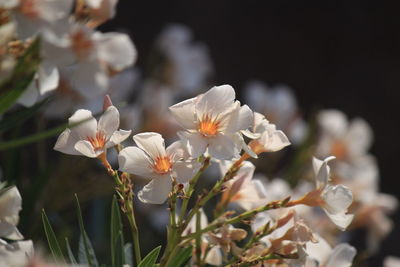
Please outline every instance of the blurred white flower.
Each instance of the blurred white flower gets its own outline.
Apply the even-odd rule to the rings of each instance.
[[[121,71],[135,63],[137,55],[135,47],[129,37],[125,34],[113,32],[105,33],[95,32],[89,28],[78,24],[72,24],[67,26],[62,34],[55,32],[56,29],[43,32],[45,57],[55,59],[58,66],[68,66],[75,63],[72,68],[71,75],[69,79],[72,83],[71,85],[88,98],[94,95],[99,91],[103,92],[108,89],[109,83],[109,74]]]
[[[82,155],[93,158],[97,157],[106,152],[107,148],[114,146],[124,141],[130,135],[131,131],[118,130],[119,124],[119,111],[113,106],[109,106],[105,111],[98,121],[93,117],[91,111],[82,109],[76,111],[69,119],[69,125],[78,124],[71,128],[67,128],[59,137],[54,147],[55,150],[72,155]]]
[[[34,253],[33,244],[31,240],[25,241],[18,241],[10,243],[6,243],[6,242],[0,239],[0,267],[22,267],[29,266],[28,264]]]
[[[172,189],[172,178],[176,179],[178,183],[187,183],[193,176],[200,166],[198,163],[191,161],[186,161],[187,157],[180,141],[177,141],[165,148],[164,140],[160,134],[151,132],[136,134],[133,138],[138,147],[127,147],[122,150],[118,156],[119,168],[122,171],[152,179],[138,194],[138,197],[142,202],[156,204],[160,204],[164,203]]]
[[[240,168],[236,175],[231,179],[224,184],[225,188],[220,201],[225,204],[232,203],[236,203],[244,209],[249,210],[256,207],[261,204],[262,199],[263,195],[261,193],[259,189],[260,186],[259,181],[253,179],[255,167],[251,162],[245,161]],[[222,161],[220,165],[221,172],[223,176],[227,172],[229,168],[233,163],[230,161]]]
[[[0,189],[0,237],[6,238],[12,240],[19,240],[23,239],[23,237],[16,227],[18,223],[19,219],[19,213],[22,208],[22,199],[20,194],[17,188],[14,185],[13,187],[2,189]]]
[[[175,118],[185,130],[177,133],[187,147],[192,157],[196,158],[205,153],[207,149],[209,154],[218,159],[231,159],[239,154],[243,143],[237,142],[241,137],[240,131],[250,127],[253,115],[250,109],[245,105],[240,107],[240,102],[235,100],[235,91],[230,85],[224,85],[220,86],[215,86],[205,93],[194,98],[189,99],[174,105],[169,108]]]
[[[336,246],[332,249],[330,245],[321,237],[317,235],[317,243],[308,242],[306,245],[306,251],[307,255],[305,267],[350,267],[356,254],[356,249],[348,244],[342,243]]]
[[[206,233],[202,235],[201,242],[201,249],[202,257],[203,257],[205,252],[207,255],[205,258],[205,263],[216,266],[220,266],[222,263],[222,256],[219,245],[211,245],[209,239],[209,235]],[[185,236],[196,232],[196,225],[197,215],[190,220],[190,221],[185,229],[182,234],[182,236]],[[207,217],[204,212],[203,209],[200,209],[200,229],[206,228],[208,224],[208,220]],[[193,259],[195,258],[193,255],[192,260],[193,265],[194,263]]]
[[[291,141],[296,145],[301,143],[304,139],[306,134],[307,126],[304,120],[301,118],[296,99],[291,89],[284,85],[278,85],[274,87],[269,87],[263,83],[258,81],[255,81],[248,83],[244,90],[244,94],[245,100],[251,108],[253,110],[265,115],[267,119],[276,125],[287,133]]]
[[[391,256],[387,256],[384,260],[383,266],[386,267],[399,267],[400,265],[400,258],[398,257]]]

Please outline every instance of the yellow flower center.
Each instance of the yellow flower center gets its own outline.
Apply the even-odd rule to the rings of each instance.
[[[171,169],[172,168],[172,164],[169,156],[160,156],[156,158],[153,167],[154,171],[159,174],[164,174],[168,173]]]
[[[87,137],[86,139],[90,142],[93,147],[95,151],[103,149],[105,145],[106,141],[105,135],[104,133],[100,131],[101,132],[97,132],[95,137]]]
[[[199,122],[198,126],[198,130],[202,135],[207,136],[213,136],[217,134],[219,130],[219,122],[211,119],[210,116],[207,115],[203,117],[203,119]]]

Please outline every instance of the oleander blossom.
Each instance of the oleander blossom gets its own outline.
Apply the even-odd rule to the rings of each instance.
[[[19,213],[22,208],[22,199],[20,194],[17,188],[15,186],[0,190],[0,238],[6,238],[12,240],[19,240],[23,239],[22,234],[18,231],[17,226],[19,219]]]
[[[248,145],[244,144],[244,148],[247,153],[256,158],[258,154],[265,152],[274,152],[278,151],[291,144],[284,132],[276,129],[276,125],[269,122],[265,117],[265,116],[255,111],[253,117],[254,119],[251,131],[247,130],[242,133],[246,135],[253,140]]]
[[[353,214],[347,214],[348,209],[353,201],[353,195],[349,188],[343,185],[333,185],[329,183],[330,179],[330,168],[328,165],[329,161],[336,157],[329,157],[324,160],[320,160],[316,158],[313,158],[313,167],[316,179],[316,189],[304,196],[304,198],[298,203],[313,206],[320,206],[325,212],[330,219],[340,230],[344,231],[352,221],[354,216]]]
[[[119,111],[113,106],[109,106],[100,118],[98,122],[92,115],[91,111],[83,109],[77,110],[69,119],[69,124],[73,126],[61,133],[54,147],[54,149],[63,153],[73,155],[83,155],[92,158],[97,157],[105,153],[107,149],[116,145],[122,142],[130,136],[132,130],[118,130],[119,124]]]
[[[183,184],[189,181],[193,176],[200,166],[198,163],[188,160],[188,156],[183,147],[181,141],[176,141],[166,148],[164,140],[160,134],[152,132],[144,132],[132,137],[138,147],[129,146],[123,149],[118,156],[119,170],[122,171],[152,179],[138,194],[138,198],[144,203],[159,204],[164,203],[172,189],[173,178],[179,183]]]
[[[186,146],[192,157],[196,158],[208,151],[209,154],[218,159],[231,159],[239,154],[242,147],[240,140],[242,137],[240,131],[245,130],[251,126],[252,119],[253,114],[247,105],[240,106],[240,102],[235,100],[235,90],[229,85],[224,85],[220,86],[215,86],[205,93],[196,97],[181,102],[170,107],[172,114],[185,131],[178,132],[179,136]]]

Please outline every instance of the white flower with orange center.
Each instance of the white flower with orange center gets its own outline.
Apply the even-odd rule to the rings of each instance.
[[[77,89],[83,95],[88,98],[99,93],[109,89],[109,79],[111,74],[117,73],[134,64],[137,56],[136,50],[128,35],[114,32],[106,33],[96,32],[85,26],[76,24],[64,26],[62,33],[54,29],[49,29],[43,32],[43,52],[45,57],[53,59],[58,66],[63,67],[67,67],[71,69],[69,78],[72,87]]]
[[[230,203],[236,203],[246,210],[249,210],[258,206],[261,205],[264,196],[262,191],[259,189],[263,186],[261,182],[253,179],[253,175],[255,170],[255,166],[249,161],[244,161],[242,165],[236,175],[231,179],[225,183],[224,182],[225,189],[222,195],[221,202],[223,205]],[[223,176],[232,164],[232,161],[222,161],[220,165],[221,172]]]
[[[187,130],[178,132],[178,134],[187,147],[192,157],[196,158],[200,156],[208,150],[209,154],[218,159],[231,159],[239,155],[242,145],[240,141],[242,137],[240,131],[244,130],[251,126],[252,117],[252,113],[247,105],[241,106],[239,101],[235,101],[235,90],[229,85],[224,85],[220,86],[215,86],[205,93],[194,98],[189,99],[174,105],[170,107],[170,111],[181,126]]]
[[[244,148],[247,153],[256,158],[258,154],[265,152],[276,152],[291,144],[284,132],[280,130],[277,130],[275,125],[270,123],[261,113],[254,112],[254,119],[251,131],[244,131],[243,133],[252,139],[247,147],[244,143]]]
[[[113,106],[109,106],[100,118],[98,122],[92,115],[91,111],[82,109],[76,111],[69,119],[69,124],[74,126],[66,129],[59,137],[54,147],[55,150],[72,155],[82,155],[93,158],[97,157],[106,152],[107,149],[116,145],[122,142],[129,137],[131,131],[118,130],[119,124],[119,111]]]
[[[320,206],[325,212],[330,219],[340,230],[344,231],[352,221],[354,216],[353,214],[347,214],[348,209],[353,201],[353,196],[351,190],[347,187],[343,185],[333,185],[329,183],[330,179],[330,168],[327,163],[335,157],[329,157],[324,160],[320,160],[316,158],[313,158],[313,166],[316,179],[316,189],[310,192],[300,199],[292,202],[292,203],[303,204],[310,206]]]
[[[138,147],[127,147],[122,150],[118,156],[119,168],[122,171],[141,176],[145,178],[153,179],[138,193],[139,199],[145,203],[160,204],[164,203],[172,189],[172,185],[173,179],[182,184],[188,182],[193,176],[200,166],[198,163],[186,160],[187,156],[180,140],[175,142],[166,148],[164,140],[160,134],[152,132],[136,134],[133,138]]]

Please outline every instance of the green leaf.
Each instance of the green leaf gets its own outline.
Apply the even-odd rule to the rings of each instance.
[[[54,232],[44,210],[42,210],[42,220],[45,232],[45,234],[47,238],[49,246],[55,261],[59,262],[60,263],[65,263],[65,260],[62,252]]]
[[[19,59],[15,68],[11,76],[5,81],[0,85],[0,115],[7,111],[11,107],[14,105],[17,100],[24,92],[28,87],[32,81],[34,77],[40,62],[41,61],[39,53],[40,43],[40,39],[36,37],[36,39]]]
[[[46,103],[47,103],[48,99],[47,98],[42,101],[29,108],[23,108],[23,109],[19,111],[9,115],[2,118],[0,122],[0,132],[5,131],[14,127],[17,125],[21,124],[28,119],[35,115],[38,110]]]
[[[144,258],[139,264],[138,267],[153,267],[156,262],[157,259],[160,251],[161,250],[161,246],[159,246],[154,249],[147,255]]]
[[[36,134],[18,139],[9,141],[7,142],[0,142],[0,151],[9,149],[24,145],[31,143],[36,142],[40,140],[48,138],[53,136],[59,134],[67,128],[72,128],[91,119],[91,117],[89,117],[71,125],[67,123],[65,123],[59,126],[46,131],[40,132]]]
[[[168,266],[169,267],[180,267],[185,265],[190,259],[192,255],[192,250],[194,249],[190,246],[191,247],[187,247],[180,250],[174,258],[173,258]]]
[[[68,238],[65,238],[67,251],[70,262],[72,266],[73,267],[75,267],[77,264],[76,260],[74,256],[69,243]]]
[[[98,267],[98,262],[94,252],[94,250],[85,230],[84,227],[81,209],[77,195],[76,193],[75,196],[77,204],[77,213],[80,231],[81,233],[79,244],[79,256],[78,256],[80,263],[88,264],[89,266],[90,267]]]
[[[121,217],[117,200],[114,194],[111,207],[111,252],[112,266],[117,267],[122,266],[125,262],[124,240],[122,224]]]

